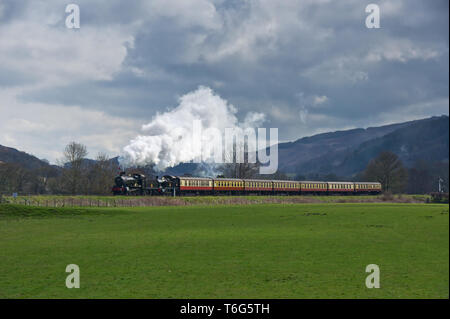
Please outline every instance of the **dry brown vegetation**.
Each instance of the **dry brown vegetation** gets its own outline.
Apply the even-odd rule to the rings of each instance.
[[[201,205],[205,206],[226,205],[274,204],[330,203],[420,203],[429,202],[429,197],[424,195],[394,195],[387,193],[377,196],[201,196],[179,197],[159,196],[139,197],[119,196],[121,197],[103,196],[44,196],[46,195],[35,196],[3,197],[2,202],[32,206],[57,207],[137,207],[160,206],[184,206]]]

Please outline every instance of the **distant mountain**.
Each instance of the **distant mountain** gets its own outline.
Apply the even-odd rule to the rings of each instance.
[[[388,150],[397,154],[406,166],[411,166],[418,160],[424,160],[430,162],[448,162],[449,142],[449,116],[442,116],[385,126],[365,129],[358,129],[321,134],[301,139],[291,143],[279,144],[279,169],[286,172],[304,175],[309,174],[335,174],[341,176],[351,176],[363,170],[371,159],[375,157],[382,151]]]
[[[428,162],[449,162],[449,116],[442,116],[377,127],[355,129],[318,134],[310,137],[305,137],[293,142],[279,144],[279,171],[293,175],[326,175],[333,174],[344,177],[350,177],[364,170],[370,160],[377,156],[382,151],[388,150],[397,154],[406,166],[411,167],[417,160],[424,160]],[[37,169],[42,167],[53,166],[34,156],[18,150],[0,145],[0,162],[12,162],[20,164],[29,169]],[[174,175],[193,174],[202,171],[202,167],[192,163],[182,163],[159,174],[159,175],[168,174]],[[119,167],[118,157],[109,159],[114,167]],[[91,159],[84,159],[85,166],[92,165],[96,161]]]
[[[15,163],[19,164],[28,169],[32,170],[41,168],[51,166],[49,163],[34,156],[16,149],[0,145],[0,162],[9,163]]]
[[[381,137],[398,129],[411,124],[412,122],[401,123],[377,127],[373,127],[365,129],[360,128],[343,131],[339,131],[319,134],[309,137],[302,138],[293,142],[283,143],[279,144],[279,169],[285,172],[294,172],[301,170],[301,166],[320,157],[325,156],[331,161],[335,160],[333,154],[339,152],[346,151],[350,148],[356,147],[365,142],[375,138]]]

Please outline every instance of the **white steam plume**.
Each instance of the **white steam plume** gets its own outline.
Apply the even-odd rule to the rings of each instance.
[[[236,114],[238,110],[207,87],[200,86],[197,90],[185,94],[179,100],[179,105],[171,111],[156,114],[150,123],[143,125],[142,129],[146,135],[139,135],[123,148],[123,153],[119,160],[122,167],[141,165],[154,164],[156,169],[160,171],[184,162],[185,163],[201,157],[202,151],[193,146],[193,121],[201,121],[204,132],[209,128],[216,128],[223,134],[227,128],[243,129],[260,125],[264,120],[264,114],[251,112],[247,114],[243,123],[239,123]],[[214,145],[206,145],[207,148],[212,149]],[[204,143],[209,141],[201,141]]]

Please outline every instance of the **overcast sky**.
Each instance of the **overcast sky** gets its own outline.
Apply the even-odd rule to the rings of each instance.
[[[67,1],[48,0],[32,1],[0,0],[0,144],[17,148],[53,162],[60,157],[64,146],[73,140],[86,144],[91,158],[101,151],[115,157],[155,114],[178,106],[178,98],[203,86],[211,88],[215,93],[238,109],[239,119],[249,112],[260,112],[266,115],[265,127],[278,127],[280,140],[287,141],[321,132],[386,124],[448,113],[449,97],[449,33],[448,0],[373,1],[380,6],[381,29],[367,29],[365,7],[372,1],[276,0],[158,0],[152,1],[82,0],[72,1],[80,6],[81,29],[69,29],[65,27]]]

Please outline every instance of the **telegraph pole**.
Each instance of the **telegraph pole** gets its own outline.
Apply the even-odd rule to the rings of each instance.
[[[438,178],[438,189],[439,193],[440,193],[444,192],[442,191],[442,187],[441,183],[443,182],[443,179],[439,177]]]

